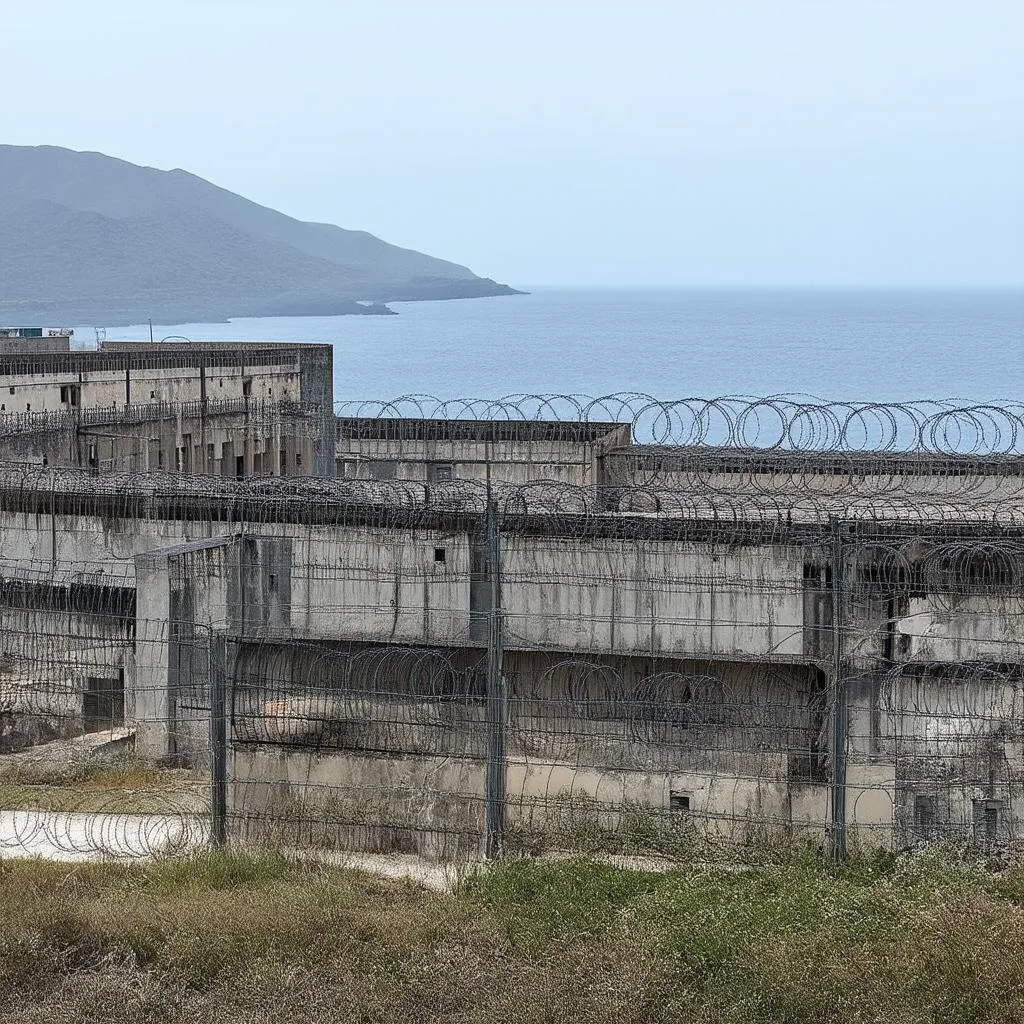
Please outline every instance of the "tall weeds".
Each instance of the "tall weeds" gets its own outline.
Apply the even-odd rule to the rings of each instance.
[[[583,860],[509,863],[468,878],[451,894],[436,893],[346,870],[300,865],[274,854],[206,856],[139,867],[0,862],[0,1001],[4,1019],[63,1021],[408,1021],[747,1022],[1010,1022],[1024,1019],[1024,873],[1011,870],[995,876],[953,850],[923,855],[865,859],[834,869],[809,856],[749,871],[703,866],[658,873],[620,870]]]

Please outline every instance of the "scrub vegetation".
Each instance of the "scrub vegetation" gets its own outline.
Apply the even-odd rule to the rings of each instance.
[[[940,852],[864,859],[836,868],[810,856],[771,867],[683,866],[664,872],[625,870],[584,860],[511,862],[464,878],[452,892],[439,892],[346,868],[299,864],[277,854],[217,855],[131,866],[0,861],[0,1001],[4,1019],[21,1021],[310,1022],[328,1021],[559,1022],[1008,1022],[1024,1018],[1024,869],[994,871],[949,848]]]

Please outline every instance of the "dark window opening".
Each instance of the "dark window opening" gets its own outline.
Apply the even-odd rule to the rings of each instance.
[[[276,593],[278,588],[277,574],[271,572],[268,577],[268,588],[271,593]]]
[[[75,407],[80,404],[80,385],[62,385],[60,388],[60,399],[62,403]]]
[[[16,390],[14,386],[11,386],[9,389],[10,394],[12,394],[12,395],[16,393]]]
[[[295,463],[297,467],[301,467],[302,463],[302,454],[299,452],[297,452],[295,458]]]
[[[86,733],[110,729],[124,724],[124,687],[123,674],[116,678],[100,677],[88,677],[86,690],[83,696],[83,728]]]
[[[977,840],[983,843],[994,843],[998,837],[1000,818],[1001,802],[997,800],[980,800],[974,802],[975,832]]]
[[[934,831],[936,815],[936,802],[934,797],[930,795],[916,795],[914,803],[914,828],[923,835],[930,835]]]
[[[806,582],[810,583],[814,583],[824,587],[830,587],[832,583],[832,571],[830,566],[823,566],[805,562],[803,575]]]
[[[42,458],[42,465],[47,467],[48,463],[48,457],[44,455]]]
[[[151,390],[150,396],[152,400],[156,398],[156,394],[155,390]]]
[[[984,838],[989,841],[994,841],[997,836],[999,816],[998,808],[992,807],[985,807],[983,814],[983,822]]]
[[[31,411],[31,403],[26,403],[26,411]]]
[[[446,549],[442,547],[434,547],[434,559],[435,563],[446,563]]]
[[[206,449],[208,463],[210,466],[214,462],[215,456],[214,443],[208,443]]]
[[[243,380],[242,387],[242,393],[245,398],[251,396],[252,390],[252,378],[247,378]]]
[[[453,481],[455,478],[454,466],[450,463],[437,463],[428,466],[428,481],[432,483],[444,483]]]
[[[690,794],[672,791],[670,795],[669,805],[671,810],[681,812],[689,812],[691,809],[691,798]]]
[[[240,455],[235,457],[235,475],[237,479],[243,479],[245,471],[244,459],[244,455]]]

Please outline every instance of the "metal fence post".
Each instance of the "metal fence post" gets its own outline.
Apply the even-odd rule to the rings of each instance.
[[[227,843],[228,775],[227,769],[229,720],[228,695],[228,641],[223,635],[212,635],[211,640],[210,704],[211,784],[211,843],[214,848],[223,848]]]
[[[500,855],[506,827],[507,745],[508,692],[503,670],[503,633],[501,603],[501,573],[500,536],[497,509],[488,485],[487,518],[487,567],[490,589],[489,627],[488,631],[486,708],[487,754],[485,774],[485,856],[492,860]]]
[[[834,521],[832,532],[832,636],[833,644],[831,674],[831,737],[833,777],[831,791],[831,856],[838,861],[845,858],[847,850],[847,822],[846,793],[847,769],[847,736],[848,728],[846,670],[844,660],[844,645],[846,584],[845,561],[846,556],[845,527],[838,521]]]

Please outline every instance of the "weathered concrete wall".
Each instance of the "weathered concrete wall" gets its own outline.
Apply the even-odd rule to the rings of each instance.
[[[950,662],[981,661],[1008,663],[1024,661],[1024,599],[1016,595],[932,595],[910,598],[907,614],[898,621],[897,630],[909,640],[908,657],[913,660]]]
[[[235,747],[231,755],[229,809],[233,832],[240,838],[340,850],[415,853],[442,860],[479,856],[483,843],[484,764],[476,759],[427,756],[392,758],[342,753],[320,753],[263,746]],[[507,820],[515,842],[558,847],[644,841],[663,846],[690,841],[785,841],[792,837],[823,846],[829,823],[829,796],[827,786],[742,777],[725,772],[713,778],[681,772],[595,769],[513,757],[507,774]],[[848,839],[853,845],[888,846],[893,840],[893,786],[891,765],[859,773],[848,788]],[[677,806],[681,796],[690,801],[687,810]]]
[[[88,469],[96,473],[162,471],[231,477],[246,476],[307,476],[312,473],[320,441],[312,436],[307,418],[280,413],[275,407],[239,413],[184,415],[181,407],[168,407],[164,416],[141,422],[119,419],[83,424],[70,415],[60,424],[33,423],[33,415],[0,417],[0,456],[4,461]]]
[[[115,681],[132,671],[134,647],[132,633],[135,622],[98,608],[70,610],[30,606],[39,596],[4,592],[0,598],[0,720],[0,733],[7,734],[7,745],[18,742],[33,743],[83,732],[84,697],[90,676]]]
[[[229,811],[232,834],[243,839],[297,847],[392,853],[414,853],[437,859],[465,859],[479,855],[483,824],[483,763],[453,758],[389,758],[339,753],[327,756],[311,756],[308,752],[264,747],[234,748],[229,762]]]
[[[799,661],[806,657],[830,658],[831,633],[818,636],[808,614],[803,551],[788,545],[733,547],[666,541],[513,535],[503,538],[503,596],[506,643],[510,648]],[[463,643],[470,637],[476,542],[464,531],[264,524],[257,538],[288,540],[292,548],[287,567],[274,574],[276,585],[288,585],[276,624],[316,638]],[[6,576],[57,583],[101,579],[113,586],[134,586],[133,557],[145,551],[225,534],[225,525],[198,520],[103,520],[96,516],[0,511],[0,563]],[[992,596],[913,598],[899,622],[890,625],[891,604],[883,596],[856,598],[848,609],[845,656],[866,668],[885,656],[891,632],[909,640],[904,656],[916,661],[1020,661],[1024,652],[1024,603],[1019,598]]]
[[[79,353],[75,368],[46,370],[41,367],[34,372],[20,372],[17,361],[0,359],[0,412],[28,412],[59,411],[71,407],[70,396],[62,397],[62,388],[78,387],[77,406],[83,408],[120,408],[130,405],[191,402],[207,398],[227,399],[248,396],[258,399],[299,401],[302,389],[300,368],[294,350],[286,349],[279,363],[256,365],[241,362],[218,365],[215,354],[206,366],[146,366],[143,358],[138,365],[115,369],[90,369],[83,358],[100,353]]]
[[[404,421],[343,418],[339,422],[336,457],[340,475],[352,478],[391,479],[435,482],[440,468],[451,478],[484,482],[489,476],[493,482],[516,484],[537,481],[555,481],[576,486],[592,486],[602,481],[601,458],[606,450],[630,442],[630,425],[553,423],[534,421],[479,422],[469,421]]]
[[[564,647],[570,649],[660,654],[773,657],[783,661],[804,655],[803,560],[800,550],[783,547],[719,548],[715,546],[656,541],[591,540],[583,544],[569,538],[509,537],[503,541],[503,603],[509,645],[527,648]]]
[[[336,454],[342,477],[358,479],[393,479],[431,482],[437,466],[450,466],[452,479],[482,481],[487,479],[489,465],[492,482],[514,484],[539,480],[554,481],[577,486],[593,485],[596,481],[596,457],[594,444],[544,441],[502,442],[431,440],[380,440],[339,439]]]
[[[989,472],[965,461],[947,460],[937,455],[929,461],[918,457],[872,457],[859,461],[857,453],[821,454],[806,452],[786,457],[786,452],[734,452],[712,448],[674,455],[671,449],[622,447],[603,456],[604,481],[611,486],[661,487],[669,491],[697,494],[712,491],[722,496],[776,496],[785,502],[845,496],[852,500],[860,496],[881,506],[887,499],[928,498],[941,501],[954,496],[981,501],[1024,501],[1024,479],[1017,465],[1007,462],[1002,473],[996,458]]]

